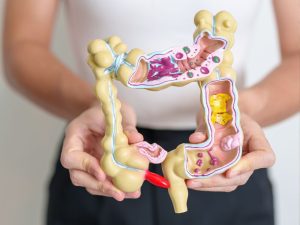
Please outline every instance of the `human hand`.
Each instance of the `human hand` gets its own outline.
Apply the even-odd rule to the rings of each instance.
[[[271,167],[275,162],[275,155],[272,149],[265,136],[263,131],[259,125],[247,115],[243,114],[241,117],[241,124],[244,135],[243,146],[243,155],[239,162],[234,166],[222,174],[216,175],[206,179],[195,179],[187,180],[187,186],[192,189],[201,191],[222,192],[230,192],[235,190],[238,186],[246,184],[246,183],[252,174],[256,169]],[[205,133],[199,127],[190,137],[190,143],[198,143],[204,141],[206,137]]]
[[[110,178],[106,176],[100,166],[100,160],[103,150],[100,144],[105,134],[105,119],[99,105],[97,105],[85,111],[71,122],[66,129],[64,142],[61,157],[61,162],[64,167],[69,170],[71,181],[76,186],[84,187],[90,194],[112,197],[120,202],[126,198],[138,198],[140,195],[140,191],[132,193],[125,193],[116,188],[112,183]],[[122,102],[121,113],[123,117],[122,122],[124,131],[128,138],[130,144],[143,141],[143,137],[136,129],[136,117],[134,112],[131,107],[123,103]]]

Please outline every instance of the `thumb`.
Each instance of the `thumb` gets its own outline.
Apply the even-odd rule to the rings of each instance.
[[[136,128],[136,116],[134,111],[130,106],[123,102],[121,104],[121,109],[122,119],[123,129],[125,134],[128,138],[129,145],[130,144],[132,144],[143,141],[143,137],[142,134],[139,133]]]
[[[197,127],[195,131],[189,137],[189,139],[190,143],[194,143],[195,144],[200,143],[206,140],[207,139],[206,130],[206,126],[204,118],[204,114],[202,110],[199,110],[197,114],[196,121]]]
[[[125,128],[124,126],[124,131],[125,135],[129,138],[128,139],[129,144],[132,144],[140,142],[144,140],[143,135],[137,131],[136,127],[132,126],[126,126]]]
[[[189,136],[189,140],[191,144],[192,143],[195,144],[200,143],[206,140],[207,138],[206,134],[203,132],[197,131],[197,130]]]
[[[195,144],[200,143],[206,140],[207,138],[205,127],[204,128],[203,123],[201,124],[198,123],[198,125],[196,129],[189,137],[189,139],[190,143],[191,143]]]

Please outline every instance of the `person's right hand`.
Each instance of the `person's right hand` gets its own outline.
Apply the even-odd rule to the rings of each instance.
[[[91,194],[112,197],[120,202],[126,198],[139,198],[140,194],[140,191],[132,193],[125,193],[116,188],[112,183],[109,177],[106,176],[100,166],[100,160],[103,150],[101,146],[101,141],[105,133],[105,122],[103,113],[99,105],[97,105],[85,111],[79,116],[72,121],[71,121],[66,130],[65,134],[65,138],[61,155],[61,162],[64,167],[69,170],[72,183],[76,186],[84,187]],[[122,122],[124,131],[128,138],[129,143],[131,144],[143,141],[143,137],[136,129],[136,117],[134,112],[131,107],[122,103],[121,112],[123,117]]]

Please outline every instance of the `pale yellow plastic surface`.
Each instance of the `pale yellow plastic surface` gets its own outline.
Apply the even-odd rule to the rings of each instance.
[[[114,59],[111,52],[108,48],[107,44],[118,54],[126,53],[126,46],[119,37],[113,36],[108,39],[107,42],[99,39],[90,42],[88,49],[89,55],[88,62],[94,73],[97,81],[96,88],[96,93],[101,103],[106,120],[106,131],[102,143],[104,153],[101,162],[101,166],[106,174],[112,178],[114,185],[123,191],[128,192],[132,192],[138,190],[143,184],[145,173],[149,165],[147,158],[139,153],[136,147],[129,145],[127,138],[123,131],[121,123],[122,119],[120,111],[120,102],[117,98],[117,91],[112,81],[113,79],[117,79],[122,82],[125,86],[128,86],[128,81],[133,73],[133,69],[125,64],[121,65],[116,74],[112,70],[109,74],[105,73],[105,69],[113,65]],[[235,19],[227,12],[223,11],[213,16],[210,12],[203,10],[196,14],[194,20],[196,27],[194,34],[195,39],[201,32],[206,31],[213,33],[213,20],[215,24],[215,30],[214,35],[224,38],[229,42],[227,48],[224,52],[222,63],[218,66],[219,74],[213,72],[210,76],[199,82],[199,88],[205,83],[215,79],[218,76],[223,76],[235,79],[236,73],[232,67],[233,57],[230,50],[234,42],[234,33],[237,27]],[[187,211],[188,190],[185,181],[188,178],[185,172],[184,163],[184,145],[182,144],[168,154],[162,165],[164,175],[169,181],[171,186],[168,190],[176,213],[181,213]],[[125,59],[130,64],[135,65],[140,56],[144,54],[142,50],[138,49],[133,49],[128,54]],[[112,154],[112,143],[115,143],[115,155]],[[114,160],[122,163],[125,167],[117,165]],[[126,167],[138,168],[138,170],[131,170]],[[181,86],[187,83],[177,84],[175,86]],[[159,90],[166,87],[161,87],[153,90]],[[139,69],[143,70],[143,64]],[[113,134],[115,134],[115,140],[113,140]],[[113,126],[116,128],[114,132]]]
[[[162,164],[163,172],[164,176],[170,181],[171,186],[168,190],[176,213],[182,213],[187,211],[187,207],[188,191],[185,181],[188,178],[185,172],[184,163],[184,145],[179,145],[176,149],[168,153],[167,157]],[[234,33],[237,27],[237,24],[234,18],[227,12],[222,11],[215,15],[215,35],[218,36],[225,37],[228,42],[228,46],[224,54],[222,63],[217,67],[220,71],[221,76],[231,77],[232,79],[236,79],[236,73],[232,67],[233,59],[232,54],[230,50],[233,45],[234,41]],[[213,15],[208,11],[199,11],[195,16],[194,21],[196,26],[196,30],[194,34],[194,38],[200,33],[204,30],[209,30],[212,34],[213,26]],[[217,74],[213,73],[211,76],[203,81],[202,82],[207,82],[216,78]],[[201,82],[199,82],[200,87],[201,86]]]
[[[117,97],[117,91],[112,81],[114,74],[105,74],[104,69],[112,65],[113,59],[107,47],[106,43],[102,40],[94,40],[88,45],[89,57],[88,62],[94,73],[97,79],[96,88],[96,93],[101,103],[102,109],[105,115],[106,121],[106,128],[105,135],[102,142],[104,153],[101,159],[101,167],[107,175],[111,177],[113,182],[116,187],[125,192],[134,192],[139,190],[144,181],[145,174],[145,170],[148,170],[149,162],[145,156],[141,155],[136,147],[128,144],[127,136],[124,134],[122,126],[122,117],[120,111],[121,104]],[[109,38],[108,43],[116,52],[121,53],[126,52],[126,45],[122,43],[120,39],[116,36]],[[132,170],[122,167],[115,163],[115,161],[119,162],[128,167],[138,168],[138,170]],[[113,159],[112,146],[113,142],[115,146],[115,154]],[[115,139],[113,136],[113,126],[115,126]],[[112,101],[115,103],[112,105]]]

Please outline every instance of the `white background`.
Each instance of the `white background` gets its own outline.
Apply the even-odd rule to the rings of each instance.
[[[64,122],[52,116],[41,110],[16,94],[8,87],[3,78],[2,60],[0,60],[0,184],[0,225],[38,225],[43,224],[47,194],[47,183],[52,171],[57,151],[57,146],[63,132]],[[277,157],[276,165],[271,170],[271,177],[274,184],[277,225],[293,225],[299,224],[299,140],[299,114],[294,117],[272,127],[265,129],[266,134],[276,153]],[[249,52],[249,59],[247,67],[248,79],[246,84],[250,85],[258,81],[279,62],[276,32],[273,22],[273,15],[269,1],[264,1],[262,5],[263,9],[256,25],[254,42]],[[53,48],[56,53],[65,63],[74,68],[74,63],[68,46],[63,17],[63,12],[60,12],[54,39]],[[3,20],[3,1],[0,1],[0,15],[1,29]],[[0,42],[3,37],[0,33]]]

